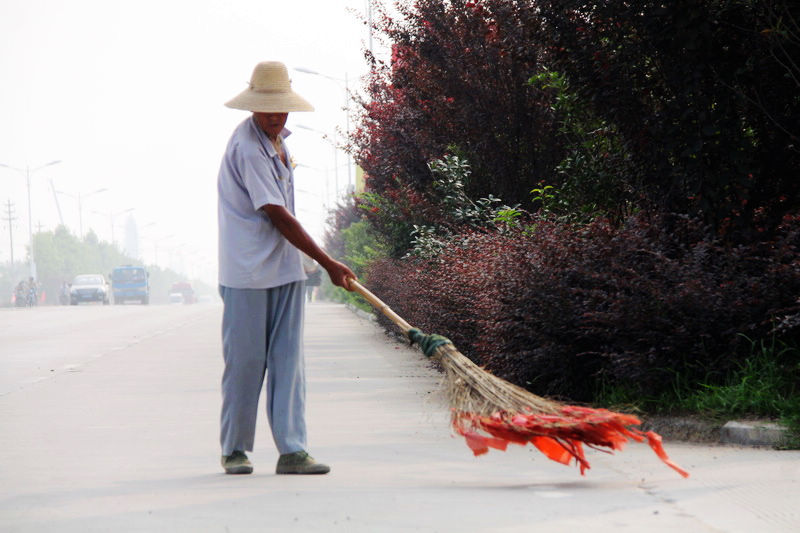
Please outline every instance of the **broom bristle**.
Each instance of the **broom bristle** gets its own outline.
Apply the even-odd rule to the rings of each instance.
[[[620,451],[628,440],[640,442],[647,440],[652,449],[663,462],[686,478],[689,474],[668,458],[661,445],[661,437],[653,432],[645,433],[633,427],[640,425],[640,420],[634,416],[602,409],[572,406],[535,395],[484,370],[458,351],[450,342],[436,348],[431,355],[441,364],[445,371],[443,383],[444,393],[452,410],[452,426],[459,435],[463,436],[475,455],[487,453],[490,447],[504,451],[509,443],[524,445],[530,443],[552,460],[567,465],[576,460],[582,475],[590,466],[583,453],[583,445]]]
[[[456,411],[472,413],[489,417],[497,412],[524,413],[528,412],[557,415],[563,405],[558,402],[537,396],[522,388],[498,377],[484,370],[457,350],[453,344],[444,344],[436,349],[433,356],[442,366],[445,371],[445,378],[443,382],[444,392],[451,408]]]
[[[583,445],[620,450],[629,439],[641,442],[646,439],[656,454],[668,465],[685,477],[689,474],[669,460],[661,445],[661,437],[652,432],[644,433],[632,427],[641,424],[636,417],[606,410],[571,406],[537,396],[484,370],[460,353],[447,338],[437,335],[427,335],[410,325],[356,280],[350,278],[351,288],[363,296],[404,332],[412,342],[417,342],[425,355],[438,360],[445,370],[444,391],[452,409],[452,426],[457,433],[463,436],[475,455],[487,453],[490,447],[505,450],[508,443],[533,444],[549,458],[567,465],[574,459],[578,462],[582,475],[589,465],[584,456]]]

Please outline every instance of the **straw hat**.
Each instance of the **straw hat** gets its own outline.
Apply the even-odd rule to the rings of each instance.
[[[243,91],[225,104],[227,107],[255,112],[276,113],[303,111],[314,111],[313,106],[301,96],[292,91],[287,69],[283,63],[272,61],[270,62],[262,62],[256,65],[251,77],[249,88]]]

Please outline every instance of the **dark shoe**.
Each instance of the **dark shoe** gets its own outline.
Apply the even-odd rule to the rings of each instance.
[[[317,463],[306,451],[301,451],[293,453],[281,455],[278,461],[275,474],[326,474],[330,471],[330,467],[321,463]]]
[[[252,473],[253,469],[252,465],[244,452],[234,450],[230,456],[222,456],[221,461],[222,466],[224,469],[226,474],[248,474]]]

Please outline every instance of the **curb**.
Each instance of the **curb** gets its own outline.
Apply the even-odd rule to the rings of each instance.
[[[777,423],[765,421],[729,421],[725,423],[705,420],[699,418],[681,417],[653,416],[642,418],[641,428],[646,431],[651,430],[657,432],[665,439],[700,443],[733,445],[759,447],[757,446],[777,447],[787,443],[789,436],[788,428]]]
[[[723,425],[720,431],[720,442],[728,444],[735,444],[749,446],[778,446],[784,443],[788,440],[788,428],[776,423],[760,421],[730,421]]]
[[[721,423],[706,420],[699,418],[662,416],[655,415],[639,417],[642,419],[641,429],[645,431],[653,431],[661,435],[664,439],[702,443],[716,443],[720,442]]]

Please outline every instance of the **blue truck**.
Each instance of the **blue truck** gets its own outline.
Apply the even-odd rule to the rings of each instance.
[[[111,280],[114,304],[120,304],[130,301],[136,301],[145,305],[149,304],[150,285],[149,284],[149,274],[143,266],[124,265],[114,268],[110,276]]]

